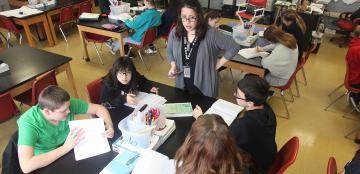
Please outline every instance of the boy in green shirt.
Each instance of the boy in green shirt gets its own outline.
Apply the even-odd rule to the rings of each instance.
[[[70,98],[69,94],[64,90],[56,86],[49,86],[40,93],[37,105],[32,107],[21,116],[17,121],[19,129],[18,148],[19,163],[21,168],[25,174],[37,169],[48,165],[73,149],[76,144],[82,139],[83,129],[75,129],[70,132],[68,124],[70,120],[74,120],[74,116],[80,114],[94,114],[104,119],[106,130],[103,134],[109,138],[112,138],[114,134],[113,125],[110,115],[106,108],[100,105],[85,102],[81,100]]]

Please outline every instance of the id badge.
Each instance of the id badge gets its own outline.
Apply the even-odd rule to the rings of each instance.
[[[186,78],[190,78],[191,74],[190,70],[190,66],[184,66],[184,77]]]

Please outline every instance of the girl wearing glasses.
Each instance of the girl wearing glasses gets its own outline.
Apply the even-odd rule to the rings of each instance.
[[[224,35],[213,28],[209,27],[203,15],[200,4],[197,0],[185,0],[180,8],[180,17],[178,18],[177,25],[170,33],[167,48],[167,52],[168,58],[171,64],[171,67],[168,73],[168,76],[175,79],[175,84],[177,88],[184,89],[193,95],[203,95],[212,97],[216,97],[218,94],[218,74],[217,70],[236,55],[240,48],[240,46],[234,42],[232,38]],[[218,60],[218,57],[220,50],[224,50],[224,56]]]
[[[230,126],[230,130],[239,148],[249,153],[249,155],[244,155],[245,159],[251,160],[254,165],[249,168],[252,173],[266,173],[274,162],[277,151],[277,146],[275,141],[276,127],[277,124],[275,115],[271,107],[266,102],[269,92],[270,86],[264,79],[252,74],[248,74],[243,79],[238,82],[238,87],[234,94],[238,105],[243,106],[245,110],[243,117],[237,117]],[[196,106],[193,115],[196,118],[203,113],[200,107]]]
[[[107,75],[103,79],[100,101],[103,105],[109,109],[115,108],[121,106],[125,103],[136,104],[137,102],[135,98],[138,91],[158,93],[158,88],[154,87],[152,83],[144,76],[140,74],[137,71],[131,59],[127,57],[120,57],[113,63],[112,67],[109,71]]]

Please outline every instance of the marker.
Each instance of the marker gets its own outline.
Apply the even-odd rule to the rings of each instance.
[[[145,110],[147,106],[147,104],[146,104],[142,106],[139,111],[141,112]]]

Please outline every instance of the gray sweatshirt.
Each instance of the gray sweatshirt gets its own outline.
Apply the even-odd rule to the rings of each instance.
[[[269,72],[265,77],[265,78],[269,83],[272,86],[282,86],[286,84],[295,70],[297,65],[298,57],[298,48],[294,49],[291,49],[279,43],[275,43],[277,44],[272,44],[265,47],[264,48],[265,52],[266,51],[272,50],[272,52],[268,57],[264,57],[261,62],[263,67],[269,70],[270,74]]]
[[[200,43],[197,54],[196,61],[194,76],[194,84],[205,96],[214,97],[218,97],[218,73],[216,69],[216,65],[218,58],[219,53],[222,49],[224,52],[224,58],[228,60],[232,59],[237,53],[240,50],[240,46],[234,42],[232,38],[221,33],[212,28],[209,28],[204,38]],[[175,61],[177,69],[181,72],[183,72],[183,69],[181,39],[176,37],[175,35],[176,27],[169,34],[167,49],[167,56],[170,61]],[[184,89],[184,77],[182,73],[176,77],[175,84],[177,88]]]

